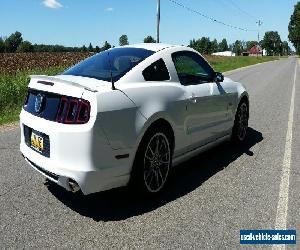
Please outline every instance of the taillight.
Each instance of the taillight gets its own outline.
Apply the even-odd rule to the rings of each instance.
[[[65,115],[67,111],[68,105],[68,99],[65,97],[61,97],[59,108],[57,114],[56,121],[59,122],[63,123],[65,119]]]
[[[77,122],[81,123],[85,123],[89,120],[90,116],[90,106],[89,102],[81,102],[80,104],[80,108],[78,112]]]
[[[56,121],[60,123],[71,124],[83,124],[88,122],[90,118],[90,104],[88,101],[80,99],[67,97],[61,97],[60,103],[56,118]]]

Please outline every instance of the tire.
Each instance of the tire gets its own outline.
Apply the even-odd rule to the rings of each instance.
[[[146,133],[139,146],[133,166],[130,182],[134,188],[134,191],[142,194],[151,195],[157,194],[161,192],[165,187],[169,177],[170,171],[172,164],[173,146],[172,137],[167,129],[163,129],[158,127],[153,127],[150,131]]]
[[[246,100],[242,100],[239,104],[236,112],[234,124],[232,131],[232,136],[231,138],[234,143],[241,143],[245,141],[247,133],[249,116],[249,106]]]

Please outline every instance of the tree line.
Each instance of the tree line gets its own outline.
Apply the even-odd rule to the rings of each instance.
[[[289,39],[293,44],[296,50],[296,52],[299,56],[300,52],[300,2],[298,2],[294,7],[294,11],[290,18],[290,20],[288,28],[289,33],[288,37]]]
[[[267,55],[288,55],[291,53],[291,49],[286,41],[282,41],[278,32],[274,31],[265,32],[264,38],[259,43],[256,41],[245,41],[237,40],[230,45],[225,38],[219,42],[215,39],[211,40],[207,37],[203,37],[198,39],[192,39],[189,44],[189,47],[191,47],[203,54],[211,54],[215,52],[231,51],[239,55],[250,50],[254,46],[258,44],[267,51]],[[20,32],[16,31],[7,38],[0,37],[0,53],[30,52],[100,52],[106,50],[112,47],[106,40],[102,46],[94,46],[90,43],[88,46],[84,45],[81,47],[68,47],[60,45],[33,44],[28,41],[24,41]],[[121,46],[128,45],[129,43],[127,35],[121,35],[119,39],[119,45]],[[144,37],[144,43],[154,43],[157,41],[151,36]]]
[[[84,45],[81,47],[68,47],[61,45],[55,45],[37,44],[33,44],[29,41],[23,40],[22,35],[20,32],[16,31],[16,32],[12,34],[8,37],[6,38],[0,37],[0,53],[5,53],[28,52],[100,52],[104,50],[106,50],[112,47],[106,40],[103,45],[101,47],[97,46],[93,47],[91,43],[90,43],[88,47]]]
[[[203,37],[199,39],[195,40],[195,39],[191,40],[189,46],[193,48],[203,54],[211,54],[216,52],[231,51],[238,55],[242,55],[243,52],[248,52],[254,46],[258,45],[262,48],[266,50],[267,55],[287,55],[291,54],[291,49],[289,46],[287,41],[282,41],[277,31],[269,31],[265,33],[263,40],[259,41],[245,41],[237,40],[233,43],[229,45],[225,38],[219,42],[215,39],[211,40],[207,37]]]
[[[23,40],[22,35],[19,31],[15,32],[8,37],[0,37],[0,53],[7,53],[30,52],[100,52],[108,49],[113,46],[108,42],[106,40],[102,46],[98,46],[98,45],[94,47],[90,42],[88,46],[84,45],[80,47],[69,47],[61,45],[33,44],[27,40]],[[129,45],[129,43],[127,35],[121,35],[119,39],[119,46]],[[157,41],[151,36],[147,36],[144,40],[145,43],[154,43]]]

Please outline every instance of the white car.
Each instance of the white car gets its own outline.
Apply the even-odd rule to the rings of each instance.
[[[76,65],[60,75],[50,77],[46,76],[32,76],[27,97],[20,115],[21,138],[20,149],[27,162],[35,169],[52,181],[72,192],[81,190],[84,195],[130,184],[137,185],[139,190],[148,193],[157,193],[165,186],[171,167],[217,144],[230,139],[239,142],[245,141],[249,115],[249,97],[243,85],[226,78],[220,73],[216,73],[204,58],[196,51],[188,47],[159,44],[139,44],[110,49],[95,55]]]

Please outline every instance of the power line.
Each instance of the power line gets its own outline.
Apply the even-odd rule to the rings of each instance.
[[[246,11],[243,9],[237,4],[232,0],[227,0],[231,5],[242,13],[245,14],[250,17],[256,20],[258,20],[258,18],[251,14],[247,11]]]
[[[244,28],[237,26],[225,23],[225,22],[219,20],[204,14],[198,11],[186,6],[181,3],[178,2],[174,0],[167,0],[169,1],[176,5],[181,7],[189,11],[199,15],[203,17],[204,18],[211,20],[211,21],[228,27],[231,28],[248,32],[251,31],[258,31],[256,30]]]

